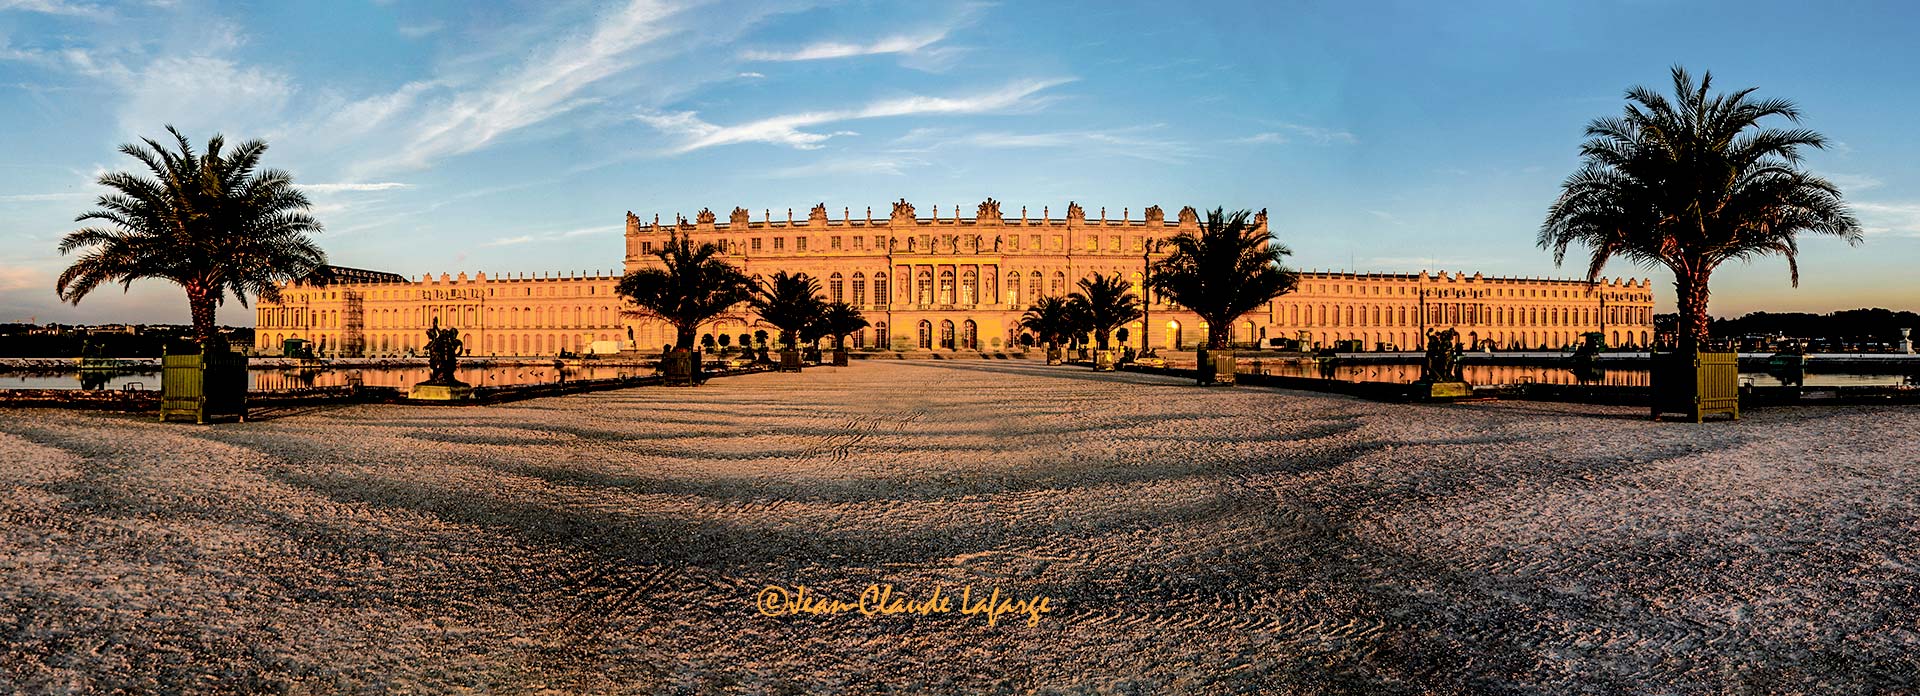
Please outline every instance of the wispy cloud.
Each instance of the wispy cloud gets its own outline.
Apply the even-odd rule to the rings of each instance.
[[[784,145],[798,149],[815,149],[831,137],[849,133],[808,130],[821,125],[856,120],[923,115],[950,115],[983,113],[1038,106],[1040,99],[1029,99],[1040,91],[1072,81],[1068,79],[1019,80],[997,90],[960,97],[914,96],[878,101],[856,109],[806,112],[776,116],[731,126],[722,126],[700,119],[696,112],[657,113],[653,112],[638,114],[639,120],[661,131],[682,136],[684,142],[670,150],[673,155],[716,146],[755,142]]]
[[[1069,130],[1027,133],[992,131],[953,134],[930,128],[915,129],[894,142],[910,151],[927,151],[940,148],[959,147],[978,149],[1039,149],[1052,148],[1073,149],[1166,163],[1182,162],[1192,158],[1192,148],[1182,141],[1153,137],[1154,133],[1164,128],[1163,123],[1125,128]]]
[[[50,288],[52,284],[40,270],[25,266],[0,266],[0,292],[36,288]]]
[[[361,192],[382,191],[413,188],[412,184],[397,182],[342,182],[337,183],[302,184],[298,187],[309,192],[331,193],[340,192]]]
[[[471,152],[489,145],[501,137],[598,101],[585,94],[588,88],[656,56],[641,55],[640,49],[678,32],[670,21],[681,9],[657,0],[631,0],[624,8],[599,19],[589,35],[556,44],[539,57],[474,90],[457,93],[420,116],[418,126],[392,156],[369,163],[365,170],[420,169],[443,157]]]
[[[1840,173],[1823,175],[1827,179],[1838,186],[1844,192],[1850,192],[1870,190],[1881,187],[1885,182],[1871,175]]]
[[[1308,142],[1321,145],[1338,144],[1353,144],[1358,142],[1358,137],[1347,131],[1290,123],[1275,124],[1276,130],[1258,133],[1231,141],[1240,144],[1282,144],[1294,142]]]
[[[767,76],[762,73],[750,71],[737,73],[737,77],[744,79],[762,79]]]
[[[741,53],[741,59],[749,61],[774,62],[807,61],[876,55],[914,53],[944,39],[948,35],[946,30],[914,36],[900,35],[887,37],[865,44],[835,42],[819,42],[788,51],[751,50]]]
[[[582,237],[597,236],[609,236],[625,232],[623,224],[584,227],[543,233],[525,234],[497,238],[480,245],[484,247],[495,247],[512,246],[545,241],[558,241]]]
[[[72,2],[65,0],[0,0],[0,10],[14,10],[91,19],[107,19],[113,14],[106,8],[90,3]]]
[[[420,38],[434,34],[444,29],[444,23],[437,21],[429,21],[416,24],[401,24],[396,29],[397,33],[406,38]]]
[[[1850,204],[1860,219],[1863,230],[1867,235],[1915,238],[1920,238],[1920,202],[1896,202],[1890,203],[1858,201]]]
[[[59,193],[15,194],[0,195],[0,202],[38,202],[75,200],[89,198],[92,194],[81,192],[61,192]]]
[[[863,157],[845,156],[807,164],[770,170],[761,175],[767,178],[807,178],[823,176],[861,175],[903,176],[909,168],[929,165],[927,161],[915,158],[879,157]]]

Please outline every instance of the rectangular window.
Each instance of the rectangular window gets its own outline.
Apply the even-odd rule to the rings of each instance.
[[[840,236],[832,236],[830,239],[830,250],[838,250],[842,249],[842,240]]]
[[[762,250],[762,242],[761,238],[750,238],[750,250],[757,252]]]
[[[778,251],[784,250],[785,237],[777,237],[773,239],[773,250]]]
[[[1053,235],[1052,239],[1051,248],[1056,251],[1060,251],[1064,249],[1064,238],[1060,235]]]
[[[1020,237],[1017,235],[1010,235],[1008,239],[1008,249],[1011,251],[1018,251],[1020,248]]]
[[[863,250],[865,245],[865,237],[859,236],[852,237],[853,248],[856,250]]]
[[[807,249],[807,244],[808,238],[804,237],[797,237],[795,240],[795,250],[798,252],[805,252]]]
[[[1118,252],[1122,250],[1121,241],[1121,237],[1116,235],[1117,236],[1110,236],[1109,241],[1109,251]]]

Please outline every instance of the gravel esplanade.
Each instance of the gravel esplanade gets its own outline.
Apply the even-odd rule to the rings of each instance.
[[[99,413],[0,409],[0,691],[646,693],[1880,693],[1920,689],[1920,408],[1759,409],[1735,425],[1650,424],[1639,409],[1509,402],[1440,406],[1394,405],[1262,388],[1200,389],[1183,380],[994,361],[882,362],[717,380],[699,389],[644,388],[475,408],[360,406],[277,413],[256,422],[202,428]],[[769,584],[851,604],[872,583],[912,600],[963,589],[1050,601],[1040,619],[945,612],[868,617],[856,612],[766,617],[755,606]]]

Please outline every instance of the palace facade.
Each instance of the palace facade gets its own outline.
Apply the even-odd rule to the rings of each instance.
[[[944,216],[937,205],[924,217],[907,201],[895,202],[887,216],[833,217],[818,204],[803,219],[735,208],[723,223],[709,210],[665,224],[626,214],[625,272],[660,263],[652,252],[676,234],[721,246],[726,259],[753,276],[788,270],[818,278],[828,299],[854,304],[873,326],[851,337],[854,347],[902,350],[1005,350],[1019,343],[1018,319],[1037,297],[1070,294],[1078,280],[1095,273],[1120,274],[1138,285],[1147,266],[1171,253],[1163,241],[1184,231],[1199,232],[1199,213],[1189,206],[1169,220],[1158,206],[1110,219],[1104,208],[1093,218],[1074,203],[1058,219],[1045,207],[1038,214],[1005,215],[991,198],[962,217],[959,205]],[[280,301],[258,308],[257,349],[274,353],[287,338],[306,338],[328,355],[396,355],[419,351],[432,321],[461,329],[471,354],[526,356],[614,349],[651,351],[672,342],[673,329],[663,321],[632,316],[614,292],[620,276],[610,273],[525,277],[423,276],[418,280],[361,272],[287,286]],[[1573,344],[1583,332],[1601,331],[1614,346],[1645,346],[1651,340],[1653,297],[1648,279],[1602,281],[1485,277],[1477,273],[1362,274],[1301,272],[1299,288],[1231,326],[1233,342],[1269,344],[1273,339],[1297,340],[1310,346],[1357,340],[1364,349],[1416,349],[1425,330],[1454,328],[1469,345],[1499,348],[1558,348]],[[1191,348],[1206,337],[1203,321],[1154,295],[1145,319],[1126,327],[1128,345],[1165,349]],[[703,328],[702,333],[732,336],[770,330],[744,305]],[[1263,233],[1268,222],[1264,210],[1253,219]]]

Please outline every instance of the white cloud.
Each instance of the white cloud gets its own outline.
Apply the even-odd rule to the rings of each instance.
[[[444,24],[438,21],[430,21],[417,24],[401,24],[396,29],[397,33],[406,38],[421,38],[438,32],[444,28]]]
[[[526,234],[499,238],[480,244],[484,247],[512,246],[545,241],[554,241],[591,236],[608,236],[624,233],[625,228],[623,224],[584,227],[536,234]]]
[[[1862,191],[1876,189],[1883,185],[1883,181],[1870,175],[1858,174],[1836,173],[1823,176],[1839,187],[1844,192]]]
[[[1040,91],[1071,81],[1064,79],[1019,81],[997,90],[964,97],[939,97],[913,96],[874,102],[858,109],[806,112],[771,117],[732,126],[721,126],[700,119],[696,112],[643,113],[636,118],[659,130],[684,136],[684,142],[670,152],[683,153],[715,146],[754,142],[785,145],[799,149],[816,149],[824,141],[840,133],[819,133],[802,129],[842,121],[922,115],[974,114],[1037,105],[1030,97]]]
[[[738,73],[737,77],[745,79],[762,79],[766,77],[764,74],[757,72],[747,71]]]
[[[39,202],[72,200],[89,198],[92,194],[81,192],[65,192],[61,193],[15,194],[0,195],[0,202]]]
[[[72,2],[65,0],[0,0],[0,10],[15,10],[55,15],[70,16],[91,19],[105,19],[112,16],[108,9],[89,3]]]
[[[820,60],[873,55],[900,54],[914,53],[945,38],[948,32],[943,31],[915,36],[898,35],[883,38],[872,43],[860,44],[833,42],[824,42],[812,44],[790,51],[747,51],[741,54],[742,60],[779,62]]]
[[[1920,203],[1910,202],[1882,203],[1874,202],[1854,202],[1849,204],[1857,214],[1866,235],[1920,238]]]
[[[572,111],[595,100],[582,93],[594,84],[632,68],[649,58],[638,55],[636,50],[677,33],[669,21],[680,9],[655,0],[631,0],[624,8],[594,22],[592,33],[559,41],[539,57],[497,79],[484,82],[478,89],[458,93],[430,108],[417,119],[418,125],[392,156],[365,165],[369,170],[420,169],[443,157],[471,152],[486,146],[505,135]]]
[[[329,193],[340,192],[361,192],[380,191],[413,188],[412,184],[397,182],[343,182],[337,183],[303,184],[298,187],[309,192]]]
[[[1107,155],[1127,157],[1166,163],[1182,162],[1192,158],[1192,149],[1181,141],[1149,137],[1147,134],[1165,127],[1159,124],[1126,128],[1077,130],[1030,133],[998,132],[979,132],[949,135],[939,130],[926,128],[915,129],[894,142],[907,147],[906,151],[926,151],[957,146],[974,149],[1009,149],[1066,148],[1092,151]]]
[[[1241,144],[1282,144],[1302,140],[1322,145],[1335,144],[1353,144],[1359,141],[1356,136],[1346,131],[1289,123],[1274,124],[1278,130],[1259,133],[1232,141]]]
[[[908,168],[928,165],[927,161],[913,158],[894,158],[863,156],[843,156],[807,164],[771,170],[762,175],[768,178],[805,178],[829,175],[866,175],[903,176]]]

